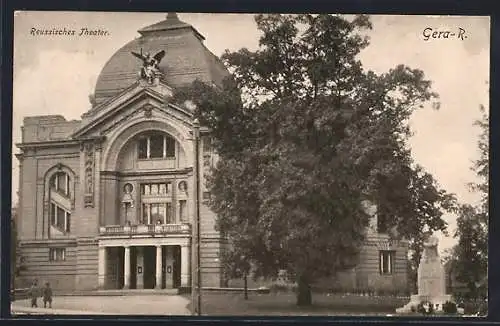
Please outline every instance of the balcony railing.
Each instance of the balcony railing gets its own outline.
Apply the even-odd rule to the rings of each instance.
[[[181,234],[191,234],[191,225],[187,223],[181,224],[167,224],[145,225],[133,225],[129,226],[115,225],[100,226],[100,235],[114,236],[127,235],[150,235]]]

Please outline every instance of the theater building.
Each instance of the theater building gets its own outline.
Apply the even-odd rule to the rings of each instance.
[[[61,115],[24,117],[21,143],[17,144],[20,169],[18,221],[19,256],[25,267],[19,279],[26,285],[35,278],[42,282],[49,281],[56,290],[134,289],[176,289],[190,286],[194,203],[194,166],[197,161],[202,181],[215,159],[206,130],[201,126],[198,156],[196,157],[193,131],[195,127],[191,108],[170,103],[174,88],[190,85],[196,79],[218,86],[228,73],[221,61],[203,45],[204,37],[192,26],[179,20],[176,14],[168,14],[165,20],[138,30],[140,36],[119,49],[104,66],[98,78],[88,111],[78,120],[68,121]],[[370,230],[362,261],[356,269],[345,274],[342,279],[352,286],[406,286],[406,244],[391,244],[386,236]],[[226,286],[219,259],[225,243],[215,228],[215,216],[207,206],[208,193],[204,183],[200,182],[201,275],[204,288]]]

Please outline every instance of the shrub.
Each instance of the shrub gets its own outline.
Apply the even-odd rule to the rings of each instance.
[[[487,315],[488,311],[488,307],[487,302],[486,300],[467,300],[462,303],[462,307],[464,308],[464,314],[469,315],[476,315],[474,314],[483,315]]]
[[[482,316],[486,316],[488,313],[488,304],[487,300],[483,301],[479,304],[478,314]]]
[[[447,301],[443,304],[442,308],[443,312],[447,314],[456,314],[457,312],[457,306],[454,302],[448,301]]]
[[[425,315],[429,315],[434,313],[434,306],[431,302],[427,301],[422,301],[417,307],[417,312]]]

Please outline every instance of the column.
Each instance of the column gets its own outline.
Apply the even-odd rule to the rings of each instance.
[[[391,274],[392,272],[392,253],[390,252],[389,251],[387,255],[388,257],[388,273]]]
[[[181,287],[189,287],[190,285],[190,272],[189,274],[190,268],[190,261],[191,259],[189,253],[189,246],[185,245],[181,245]]]
[[[106,254],[106,247],[99,247],[98,252],[98,283],[99,289],[105,289],[106,283],[106,271],[107,267]]]
[[[163,136],[163,159],[167,158],[166,157],[167,144],[167,140],[166,136]]]
[[[65,173],[65,178],[66,194],[68,196],[70,196],[70,182],[68,173]]]
[[[130,248],[129,246],[125,246],[124,263],[124,289],[129,289],[130,287],[130,276],[131,272],[130,259]]]
[[[145,247],[136,247],[137,257],[136,272],[135,270],[136,276],[136,289],[144,289],[144,274],[145,270],[144,265],[144,255]]]
[[[174,283],[173,282],[173,246],[166,246],[165,248],[166,250],[165,265],[165,269],[166,281],[165,279],[166,288],[169,289],[173,288]]]
[[[161,245],[157,245],[156,248],[156,289],[161,289],[162,285],[162,247]]]
[[[145,139],[147,139],[147,157],[149,160],[150,156],[150,138],[149,136]]]
[[[67,232],[68,230],[67,225],[68,217],[68,213],[65,209],[64,214],[64,232]]]

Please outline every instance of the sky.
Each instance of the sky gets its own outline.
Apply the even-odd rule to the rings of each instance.
[[[472,124],[481,116],[479,105],[489,106],[490,17],[440,16],[401,16],[371,15],[373,29],[367,33],[372,43],[359,55],[364,67],[382,74],[400,63],[423,70],[427,78],[433,82],[433,90],[440,95],[440,110],[433,110],[430,104],[415,112],[410,122],[415,135],[409,140],[414,159],[436,178],[442,188],[457,195],[461,202],[475,204],[479,196],[470,192],[465,184],[476,180],[476,176],[470,169],[473,161],[478,158],[477,142],[480,130]],[[15,12],[14,27],[14,45],[13,144],[20,142],[22,121],[25,116],[53,114],[63,114],[67,120],[77,119],[90,108],[89,95],[93,92],[97,78],[106,61],[121,47],[130,40],[139,36],[136,30],[165,19],[166,13],[26,12]],[[213,14],[179,13],[179,18],[192,25],[206,38],[205,46],[219,57],[225,50],[236,51],[245,47],[252,51],[257,49],[260,35],[252,14]],[[87,37],[34,35],[30,33],[33,28],[38,29],[67,28],[78,31],[82,28],[106,30],[108,35]],[[12,199],[16,203],[19,177],[19,164],[13,155]],[[440,251],[450,247],[455,243],[454,239],[440,235]],[[456,226],[454,215],[445,215],[451,234]],[[19,152],[15,146],[12,154]]]

